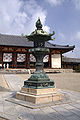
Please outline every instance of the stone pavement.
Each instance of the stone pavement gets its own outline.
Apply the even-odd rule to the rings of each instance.
[[[9,89],[9,87],[5,79],[4,80],[4,75],[2,74],[0,74],[0,91],[8,91]]]
[[[8,84],[10,91],[8,92],[0,92],[0,116],[4,118],[1,118],[0,119],[3,120],[7,120],[7,119],[9,120],[80,120],[80,92],[76,92],[67,90],[59,90],[63,93],[68,95],[71,101],[70,103],[62,104],[57,104],[50,106],[40,108],[36,109],[32,109],[16,104],[6,101],[6,99],[12,96],[15,92],[20,90],[23,85],[24,81],[23,77],[18,76],[20,75],[12,74],[4,74],[4,78]],[[6,119],[2,119],[5,118],[6,118]]]

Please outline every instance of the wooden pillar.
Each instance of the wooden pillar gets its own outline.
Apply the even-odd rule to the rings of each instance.
[[[49,54],[49,68],[51,68],[51,54]]]
[[[62,67],[62,53],[61,55],[61,69]]]
[[[27,52],[25,55],[25,67],[27,70]]]
[[[18,53],[14,52],[12,54],[12,68],[17,68],[17,54]]]
[[[3,54],[4,53],[0,52],[0,63],[2,63],[3,59]]]
[[[1,50],[0,55],[0,65],[1,63],[3,67],[3,52]]]
[[[30,68],[30,55],[28,51],[27,56],[27,68]]]
[[[30,68],[30,55],[28,51],[25,55],[26,55],[25,58],[25,68],[28,69]]]

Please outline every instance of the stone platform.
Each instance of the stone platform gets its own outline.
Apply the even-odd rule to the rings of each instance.
[[[16,93],[16,97],[17,99],[25,101],[34,103],[35,104],[39,104],[52,102],[61,100],[61,95],[62,97],[61,93],[60,93],[55,89],[57,88],[51,88],[37,89],[28,88],[22,87],[20,92],[18,92]]]

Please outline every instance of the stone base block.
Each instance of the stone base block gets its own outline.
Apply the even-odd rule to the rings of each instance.
[[[21,90],[22,93],[30,94],[35,95],[44,95],[49,94],[56,93],[56,88],[51,88],[39,89],[28,88],[22,87]]]
[[[54,92],[55,91],[55,89],[51,89],[51,93],[50,93],[50,88],[48,88],[49,90],[46,89],[46,90],[45,89],[44,90],[43,89],[41,90],[41,89],[34,89],[34,91],[36,91],[36,92],[34,92],[34,94],[30,94],[32,92],[30,91],[29,93],[23,92],[22,90],[26,91],[26,90],[24,90],[24,88],[22,88],[21,92],[18,92],[16,93],[16,98],[20,100],[24,100],[25,101],[31,102],[35,104],[49,103],[49,102],[54,102],[55,101],[61,100],[61,97],[62,95],[59,93],[58,92]],[[28,88],[33,91],[32,89]],[[42,93],[42,90],[43,90],[43,93]],[[47,90],[47,91],[46,90]],[[53,92],[52,92],[53,91]],[[44,93],[44,94],[43,94]]]

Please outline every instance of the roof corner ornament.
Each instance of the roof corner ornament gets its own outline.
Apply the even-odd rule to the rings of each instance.
[[[54,30],[52,34],[50,32],[49,34],[51,38],[51,40],[55,40],[55,36],[54,38],[51,37],[55,34]]]

